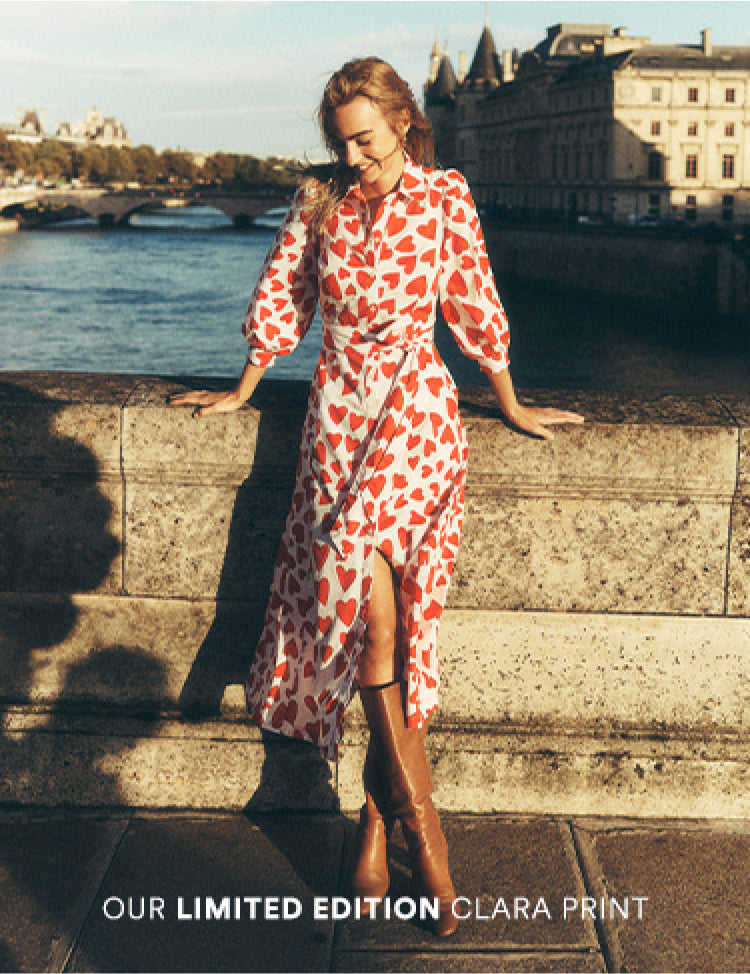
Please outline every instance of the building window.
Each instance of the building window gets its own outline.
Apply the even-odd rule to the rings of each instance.
[[[698,102],[698,87],[688,87],[688,101],[694,103]]]
[[[725,91],[725,103],[735,103],[735,88],[726,88]]]
[[[725,137],[734,137],[735,133],[735,124],[731,122],[725,124]]]
[[[662,99],[662,91],[661,87],[652,87],[651,92],[651,102],[660,102]]]
[[[660,180],[662,177],[662,154],[656,151],[651,151],[648,155],[648,180]]]
[[[722,207],[721,216],[722,222],[730,223],[733,222],[734,216],[734,197],[731,195],[724,195],[722,198]]]
[[[733,154],[724,154],[722,157],[722,179],[734,179],[735,168],[734,163],[735,158]]]
[[[651,136],[659,136],[661,133],[661,125],[660,121],[652,121],[651,126]]]
[[[687,222],[692,223],[696,223],[697,205],[697,197],[694,195],[687,195],[686,200],[686,204],[685,217]]]
[[[696,137],[698,133],[698,122],[689,122],[687,128],[687,132],[688,136]]]
[[[650,193],[648,196],[648,215],[657,218],[660,216],[660,203],[661,197],[659,193]]]
[[[685,166],[685,177],[691,179],[697,178],[697,155],[693,154],[686,155]]]

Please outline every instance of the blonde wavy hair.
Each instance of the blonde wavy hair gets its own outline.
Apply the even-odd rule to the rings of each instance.
[[[320,228],[357,178],[356,173],[339,157],[341,147],[334,131],[334,114],[337,108],[350,102],[358,96],[366,97],[379,108],[388,123],[395,132],[406,111],[410,120],[403,147],[416,163],[427,166],[434,165],[434,144],[431,124],[419,109],[410,87],[391,65],[375,56],[350,60],[331,76],[325,87],[317,115],[325,145],[335,160],[328,165],[308,167],[304,185],[311,190],[312,204],[310,214],[311,221],[316,228]]]

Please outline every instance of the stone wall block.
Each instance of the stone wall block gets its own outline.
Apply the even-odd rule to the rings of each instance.
[[[0,476],[0,592],[118,592],[122,587],[122,489],[119,480],[79,478],[73,476],[50,475],[37,479],[14,479]]]
[[[728,599],[728,614],[735,616],[750,616],[750,490],[746,490],[739,494],[732,507],[732,527],[730,544]]]
[[[95,482],[98,477],[118,477],[120,470],[120,417],[118,406],[99,404],[60,404],[42,400],[35,403],[13,404],[0,404],[0,476],[18,476],[24,478],[54,474],[65,474]]]
[[[199,380],[188,385],[154,379],[141,384],[129,400],[123,414],[123,467],[127,480],[185,483],[242,484],[251,474],[257,482],[288,484],[293,478],[299,451],[304,413],[304,404],[299,383],[274,383],[270,390],[259,390],[253,395],[252,405],[245,405],[240,411],[195,419],[191,406],[168,406],[166,395],[196,387],[227,388],[227,382]]]
[[[266,601],[279,542],[292,491],[254,485],[251,480],[238,488],[232,486],[131,483],[127,484],[125,587],[128,594],[170,597]]]
[[[662,729],[736,728],[743,725],[750,710],[750,620],[644,615],[584,614],[448,610],[443,619],[439,641],[441,668],[441,698],[437,721],[467,722],[467,715],[480,724],[511,723],[538,727],[563,726],[573,733],[585,733],[585,728],[636,727]]]
[[[545,442],[521,436],[491,420],[467,418],[466,423],[470,446],[469,483],[494,483],[527,493],[531,490],[577,487],[590,496],[602,491],[633,494],[709,496],[728,501],[735,488],[737,461],[737,431],[727,426],[612,424],[599,422],[595,416],[582,426],[556,428],[553,440]]]
[[[93,708],[97,712],[199,712],[217,714],[225,708],[227,695],[236,703],[237,689],[244,682],[260,631],[264,606],[200,601],[100,596],[0,596],[0,701],[49,708]]]
[[[620,612],[723,613],[729,505],[689,501],[632,500],[592,496],[530,497],[504,496],[497,491],[468,491],[463,535],[448,604],[454,607],[478,606],[507,609],[552,609],[561,611]]]
[[[722,401],[739,426],[739,436],[737,490],[732,509],[732,526],[729,544],[729,572],[727,610],[730,615],[750,616],[750,401],[736,397],[723,397]]]
[[[248,805],[253,811],[282,810],[333,811],[338,805],[332,770],[315,749],[273,734],[265,735],[247,720],[234,722],[96,718],[90,715],[29,713],[8,711],[0,744],[0,798],[1,802],[55,806],[90,806],[207,809],[239,812]]]

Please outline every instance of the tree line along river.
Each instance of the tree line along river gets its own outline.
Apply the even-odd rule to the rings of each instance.
[[[226,217],[207,206],[133,216],[127,229],[102,230],[89,220],[0,236],[0,370],[63,370],[177,375],[238,376],[245,361],[246,345],[240,329],[246,305],[282,214],[270,214],[249,231],[235,231]],[[746,337],[719,334],[709,322],[668,321],[663,314],[628,308],[617,302],[497,280],[511,322],[511,366],[515,384],[521,388],[566,388],[641,393],[740,393],[749,391],[750,353]],[[318,314],[310,332],[296,353],[278,361],[269,374],[282,379],[310,379],[322,340]],[[437,346],[460,386],[485,382],[478,367],[462,357],[446,327],[439,322],[436,332]]]

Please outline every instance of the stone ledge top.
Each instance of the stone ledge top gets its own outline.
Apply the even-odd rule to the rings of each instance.
[[[45,403],[52,405],[108,405],[123,409],[167,409],[166,396],[192,388],[224,389],[232,387],[235,377],[167,377],[106,373],[55,372],[51,371],[23,372],[0,371],[0,406],[26,406]],[[660,395],[638,399],[618,393],[557,389],[519,389],[518,394],[520,401],[528,404],[557,406],[581,412],[589,423],[607,425],[638,425],[740,428],[750,428],[750,390],[746,398],[734,395],[724,397]],[[270,373],[241,412],[256,413],[282,406],[304,411],[309,382],[297,380],[275,380]],[[464,419],[473,422],[502,420],[490,387],[460,387],[459,402]]]

